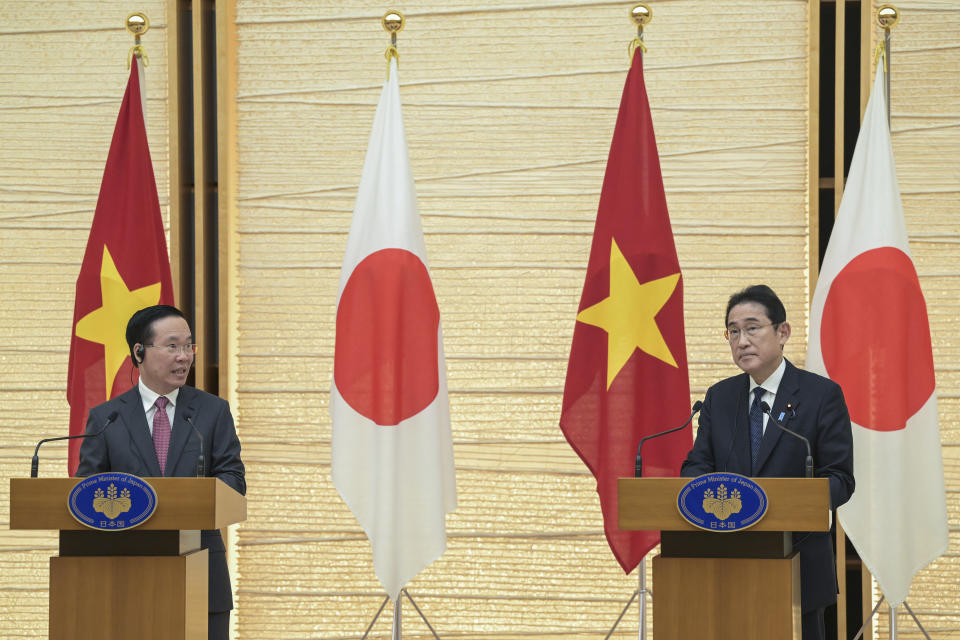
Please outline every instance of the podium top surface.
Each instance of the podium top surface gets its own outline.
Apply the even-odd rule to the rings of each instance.
[[[137,528],[143,530],[191,530],[214,529],[245,520],[246,516],[246,498],[217,478],[142,478],[157,491],[157,507],[153,515]],[[68,509],[69,492],[84,478],[12,478],[10,482],[10,529],[89,530],[75,518]]]
[[[751,478],[767,493],[768,507],[765,517],[748,529],[752,531],[828,531],[830,527],[829,515],[830,509],[829,478]],[[618,478],[618,523],[621,530],[702,531],[681,517],[677,504],[677,498],[680,491],[692,478]]]

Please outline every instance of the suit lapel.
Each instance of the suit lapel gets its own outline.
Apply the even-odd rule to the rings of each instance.
[[[196,396],[191,387],[184,386],[180,388],[177,399],[166,466],[167,475],[173,475],[187,442],[193,434],[193,427],[185,420],[185,415],[191,415],[194,421],[197,413],[194,404]]]
[[[135,386],[117,398],[124,404],[119,413],[128,431],[130,439],[136,452],[146,468],[150,477],[157,477],[161,475],[158,461],[153,441],[143,408],[143,403],[138,387]]]
[[[780,415],[785,412],[785,408],[788,403],[796,405],[796,397],[799,390],[799,378],[796,368],[787,360],[786,367],[775,397],[774,403],[761,444],[755,475],[759,475],[761,470],[775,448],[780,438],[784,435],[782,430],[772,423],[771,419],[775,419],[785,425],[785,421],[780,419]]]

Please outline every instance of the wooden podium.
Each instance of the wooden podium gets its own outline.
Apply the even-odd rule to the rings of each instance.
[[[200,548],[200,529],[218,529],[246,519],[246,499],[216,478],[143,478],[157,491],[157,506],[153,515],[139,527],[123,531],[99,531],[82,526],[67,509],[68,495],[81,478],[14,478],[10,485],[10,529],[59,529],[59,555],[50,558],[49,633],[50,640],[120,639],[157,640],[198,640],[207,638],[208,599],[207,595],[208,565],[207,551]]]
[[[799,557],[792,552],[792,531],[829,531],[829,480],[825,478],[752,478],[764,490],[768,499],[767,515],[746,531],[727,533],[705,531],[693,526],[681,517],[677,504],[678,493],[691,478],[619,478],[618,483],[618,522],[622,530],[659,530],[661,534],[661,552],[653,561],[653,633],[655,640],[800,640],[800,576]]]

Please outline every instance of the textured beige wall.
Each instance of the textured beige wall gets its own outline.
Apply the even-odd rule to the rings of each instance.
[[[566,444],[557,426],[566,361],[608,149],[627,67],[628,3],[453,1],[393,5],[409,17],[400,41],[404,116],[431,266],[446,339],[460,507],[448,520],[449,551],[408,586],[442,637],[601,637],[637,584],[622,574],[604,542],[592,478]],[[358,638],[382,601],[365,538],[330,483],[327,396],[332,366],[334,301],[345,240],[375,105],[384,77],[382,7],[363,2],[237,2],[238,121],[235,297],[239,311],[234,399],[249,474],[251,518],[237,530],[239,638]],[[132,42],[119,26],[129,11],[144,10],[154,23],[148,36],[148,129],[164,215],[168,201],[165,2],[154,0],[111,14],[93,0],[60,3],[54,16],[43,3],[7,0],[0,7],[0,283],[6,300],[0,321],[0,589],[0,638],[44,637],[46,628],[46,571],[55,536],[8,532],[8,477],[26,475],[31,445],[44,434],[66,430],[65,381],[74,285],[126,76],[123,57]],[[654,2],[646,75],[678,250],[686,281],[686,317],[692,393],[697,398],[714,379],[735,371],[720,333],[724,297],[743,284],[765,279],[784,296],[795,330],[787,355],[802,364],[806,347],[807,285],[807,4],[801,0],[729,2],[724,25],[717,25],[706,2]],[[910,602],[935,638],[960,638],[958,543],[960,526],[960,343],[951,331],[960,298],[957,209],[960,190],[956,10],[950,2],[901,2],[905,17],[895,31],[893,136],[913,249],[933,321],[952,547],[915,585]],[[65,473],[65,447],[45,452],[43,476]],[[409,606],[404,608],[407,638],[428,634]],[[635,635],[636,609],[630,611],[623,637]],[[902,619],[901,638],[917,637]],[[385,618],[374,632],[388,634]]]

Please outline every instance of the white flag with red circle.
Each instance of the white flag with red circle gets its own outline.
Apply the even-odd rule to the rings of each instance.
[[[396,63],[393,59],[378,103],[360,183],[342,269],[337,306],[334,372],[330,403],[332,424],[332,481],[371,541],[375,571],[389,596],[395,601],[404,585],[446,550],[445,515],[456,508],[455,476],[445,366],[438,307],[430,277],[402,119]]]
[[[839,509],[839,518],[847,534],[891,605],[898,605],[906,599],[913,576],[945,551],[949,542],[932,348],[926,305],[911,256],[893,156],[881,66],[877,74],[851,164],[848,180],[823,262],[812,303],[807,368],[827,376],[841,384],[853,423],[855,491],[850,501]]]

